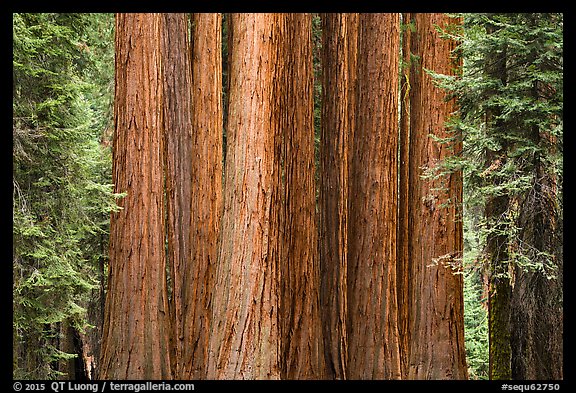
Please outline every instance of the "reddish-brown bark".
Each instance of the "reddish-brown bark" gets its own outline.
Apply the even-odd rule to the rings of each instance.
[[[281,323],[281,339],[282,379],[315,379],[324,377],[324,364],[319,302],[320,292],[320,279],[315,194],[313,83],[312,54],[312,14],[285,14],[280,17],[284,25],[283,46],[278,61],[284,65],[284,77],[278,87],[282,102],[281,139],[284,180],[281,218],[280,261],[281,296],[280,300],[279,319]]]
[[[401,377],[396,292],[396,236],[398,169],[398,76],[400,23],[399,14],[360,14],[358,36],[358,67],[356,115],[349,188],[349,217],[347,286],[348,306],[347,330],[348,344],[348,377],[352,379],[397,379]]]
[[[208,369],[208,379],[278,379],[280,375],[280,345],[278,309],[280,287],[277,252],[278,246],[278,205],[280,179],[276,163],[277,129],[279,113],[273,87],[280,43],[278,14],[232,14],[230,18],[231,41],[229,105],[227,123],[227,148],[221,242],[212,303],[213,308]]]
[[[127,196],[120,201],[121,211],[112,214],[110,232],[110,262],[99,377],[103,379],[166,379],[172,377],[169,338],[171,334],[166,281],[166,258],[164,246],[166,232],[164,208],[165,203],[163,177],[164,149],[163,142],[161,46],[162,16],[155,14],[117,14],[116,19],[116,76],[114,112],[115,122],[115,135],[113,151],[113,178],[116,192],[127,192]]]
[[[324,340],[324,353],[326,365],[327,377],[334,379],[346,379],[347,347],[346,320],[348,311],[347,302],[347,289],[348,211],[348,191],[349,153],[353,124],[355,89],[354,91],[357,26],[357,14],[330,13],[322,15],[322,110],[320,156],[320,240],[322,320]]]
[[[172,296],[171,307],[171,318],[174,333],[170,336],[173,354],[172,359],[172,371],[181,378],[177,369],[182,363],[182,349],[188,346],[182,340],[185,323],[183,316],[188,300],[182,293],[187,282],[181,279],[189,267],[188,261],[190,254],[190,213],[189,204],[192,189],[191,166],[191,95],[190,86],[191,80],[189,46],[187,30],[187,15],[183,13],[161,14],[162,96],[164,152],[164,176],[166,203],[167,261],[171,275]]]
[[[400,118],[399,147],[399,174],[397,244],[397,291],[398,313],[398,327],[401,340],[400,346],[402,375],[406,379],[408,372],[408,357],[411,331],[409,323],[410,319],[410,263],[408,245],[409,234],[408,219],[409,205],[408,201],[409,191],[409,171],[410,117],[410,72],[411,68],[410,45],[411,36],[409,27],[412,17],[412,13],[403,13],[402,18],[402,23],[404,27],[402,34],[402,58],[400,79],[400,105],[401,109]]]
[[[194,184],[191,192],[190,205],[190,240],[191,254],[188,267],[181,275],[184,291],[186,306],[183,317],[184,343],[181,362],[181,378],[201,379],[206,377],[208,359],[209,329],[211,318],[210,303],[214,286],[222,203],[222,141],[221,14],[191,14],[191,56],[192,76],[190,88],[192,95],[191,113],[192,117],[191,171],[190,176]]]
[[[444,91],[433,84],[432,78],[425,70],[448,74],[453,73],[454,65],[451,61],[451,52],[456,44],[452,41],[441,38],[435,26],[444,27],[451,21],[445,14],[419,14],[414,14],[415,29],[410,42],[410,50],[419,60],[412,64],[410,74],[410,133],[409,170],[409,226],[410,314],[409,328],[411,333],[408,358],[408,379],[467,379],[467,371],[464,344],[463,299],[463,281],[460,273],[463,236],[460,212],[462,193],[462,177],[460,171],[445,175],[437,179],[423,178],[424,170],[436,167],[441,160],[459,151],[460,145],[456,142],[450,146],[435,141],[429,134],[442,138],[452,136],[445,125],[446,119],[455,109],[454,101],[446,102]]]

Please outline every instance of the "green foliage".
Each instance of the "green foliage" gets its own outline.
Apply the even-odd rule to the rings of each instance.
[[[538,198],[554,198],[551,214],[559,217],[562,213],[563,94],[563,23],[562,14],[463,14],[465,30],[458,38],[460,44],[457,50],[464,58],[463,66],[458,76],[440,75],[430,71],[437,85],[449,92],[449,98],[456,98],[460,108],[458,113],[450,119],[449,124],[456,134],[462,134],[463,152],[447,160],[429,171],[428,176],[439,176],[444,173],[462,169],[468,186],[465,195],[467,205],[483,206],[492,198],[505,194],[512,202],[507,213],[500,218],[488,217],[484,221],[480,220],[476,229],[487,235],[506,228],[511,243],[517,243],[522,229],[519,224],[520,208],[534,190],[552,191],[543,183],[541,167],[546,169],[546,178],[553,178],[556,189],[553,196],[541,194]],[[522,254],[522,248],[515,248],[513,262],[527,266],[526,257],[533,258]],[[542,268],[542,264],[532,264],[535,269]],[[451,142],[435,138],[440,143]]]
[[[81,330],[87,327],[85,306],[92,290],[98,285],[97,269],[107,232],[110,211],[117,209],[111,183],[110,148],[100,144],[104,129],[110,126],[113,65],[112,16],[104,14],[13,14],[13,310],[14,378],[48,379],[58,377],[57,362],[71,357],[59,349],[59,324],[67,320]]]
[[[470,379],[488,379],[489,364],[488,345],[488,319],[486,294],[483,288],[483,271],[481,265],[478,261],[481,257],[481,245],[483,241],[480,232],[473,230],[478,224],[474,221],[479,219],[479,213],[464,210],[464,252],[463,257],[464,279],[464,311],[465,345],[469,375]]]
[[[321,126],[322,96],[322,69],[321,65],[322,51],[322,23],[320,14],[312,14],[312,43],[313,65],[314,91],[314,137],[315,171],[316,198],[318,201],[320,190],[320,163],[320,148]]]
[[[475,234],[473,240],[467,235],[464,240],[470,256],[465,276],[465,291],[466,347],[472,376],[486,378],[487,348],[485,314],[479,306],[479,273],[507,278],[511,265],[537,272],[552,280],[556,277],[560,263],[562,220],[563,92],[563,14],[463,14],[464,28],[459,34],[457,28],[442,32],[459,43],[454,55],[463,57],[463,66],[455,76],[438,74],[431,70],[427,70],[434,78],[436,84],[449,93],[447,99],[456,99],[460,109],[447,121],[454,135],[462,135],[463,151],[426,170],[427,177],[438,178],[447,173],[462,170],[464,177],[464,220],[467,234]],[[487,266],[483,257],[487,238],[506,238],[507,259],[498,261],[504,268],[497,271],[494,266]],[[501,195],[507,202],[504,213],[493,216],[486,215],[488,203]],[[444,140],[431,136],[439,143],[452,143],[449,137]],[[543,230],[551,240],[546,243],[540,240],[544,237]]]
[[[480,275],[473,270],[466,270],[464,276],[464,301],[465,313],[464,317],[465,333],[465,342],[467,361],[470,379],[488,379],[489,364],[488,345],[488,317],[486,301],[482,291]]]

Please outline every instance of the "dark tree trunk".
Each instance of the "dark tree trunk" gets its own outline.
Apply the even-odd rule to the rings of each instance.
[[[200,321],[190,322],[186,317],[187,306],[201,300],[187,295],[186,287],[191,283],[187,279],[187,272],[193,268],[189,263],[191,248],[189,235],[191,230],[190,221],[190,202],[192,186],[191,169],[192,164],[191,149],[191,73],[186,14],[168,13],[161,16],[162,89],[164,168],[164,183],[166,199],[167,260],[168,269],[171,274],[171,317],[173,333],[170,337],[173,355],[171,367],[177,378],[184,378],[180,369],[185,358],[183,351],[193,345],[195,340],[186,337],[185,332],[192,328],[197,327]]]
[[[347,301],[348,199],[348,182],[350,142],[353,131],[355,68],[357,29],[357,14],[332,13],[322,15],[322,109],[320,159],[321,170],[320,183],[320,224],[321,296],[324,343],[324,353],[328,376],[332,379],[346,379],[347,349],[346,321],[348,312]]]
[[[485,252],[489,267],[488,294],[489,360],[489,378],[495,380],[506,380],[511,379],[510,315],[510,307],[511,289],[508,264],[509,256],[508,248],[510,241],[508,234],[510,225],[503,219],[510,206],[510,198],[508,194],[504,194],[490,197],[486,203],[484,215],[488,222],[490,227],[496,229],[487,235]],[[492,78],[499,79],[504,87],[507,83],[506,54],[506,46],[492,56],[496,60],[488,59],[485,71]],[[497,151],[487,151],[485,165],[487,172],[495,165],[502,166],[505,162],[508,150],[508,143],[504,138],[501,142],[501,148]],[[501,110],[493,107],[486,116],[489,132],[498,133],[504,133],[505,124],[500,119]],[[487,30],[489,34],[495,32],[497,28],[490,25]],[[503,181],[497,178],[494,185],[498,185]]]
[[[563,282],[562,278],[563,258],[561,253],[562,241],[558,234],[562,233],[555,176],[546,167],[541,156],[542,152],[535,152],[532,161],[533,165],[532,188],[528,190],[520,206],[520,221],[518,225],[521,229],[519,247],[532,246],[522,251],[531,256],[532,261],[544,265],[543,269],[536,271],[517,265],[515,266],[511,299],[511,375],[514,380],[563,380]],[[556,143],[548,133],[534,125],[530,133],[531,142],[537,146],[549,146],[553,147]],[[538,83],[534,83],[532,94],[535,101],[540,100]]]
[[[408,357],[411,331],[409,322],[411,313],[410,300],[410,263],[408,238],[409,240],[409,179],[410,159],[409,155],[410,137],[410,72],[411,68],[410,45],[411,34],[408,26],[413,16],[409,13],[403,13],[402,18],[402,23],[404,27],[402,35],[402,57],[400,101],[401,112],[400,117],[399,148],[399,177],[397,233],[397,292],[398,314],[398,328],[401,341],[400,348],[402,377],[406,378],[408,374]]]

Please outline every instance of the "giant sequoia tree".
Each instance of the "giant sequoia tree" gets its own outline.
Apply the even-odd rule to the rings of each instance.
[[[230,21],[230,80],[227,124],[226,187],[221,243],[217,274],[217,286],[227,289],[214,296],[209,378],[320,378],[324,374],[319,302],[319,275],[314,190],[313,101],[311,35],[311,15],[243,15],[233,14]]]
[[[399,169],[397,233],[397,282],[398,328],[401,340],[400,349],[401,369],[403,378],[407,377],[408,365],[408,351],[411,333],[410,326],[410,270],[411,265],[408,240],[410,236],[409,225],[409,195],[410,191],[409,172],[410,128],[410,104],[411,40],[412,13],[403,13],[402,18],[402,34],[400,88],[400,115],[398,140],[399,146]]]
[[[114,195],[107,186],[88,180],[92,176],[102,180],[100,151],[92,148],[101,131],[84,131],[82,119],[98,102],[96,90],[76,83],[101,74],[91,65],[84,74],[78,69],[91,58],[91,47],[82,45],[84,34],[92,35],[81,17],[56,14],[48,17],[14,14],[14,102],[14,376],[22,377],[78,376],[111,379],[468,379],[463,325],[475,316],[464,317],[463,271],[477,256],[463,255],[463,204],[476,216],[465,225],[479,230],[472,248],[483,246],[489,322],[473,321],[490,327],[490,378],[562,379],[562,16],[558,14],[482,14],[461,19],[442,14],[321,14],[321,32],[312,14],[172,14],[116,14],[113,168]],[[104,275],[107,260],[96,252],[106,244],[102,214],[110,213],[108,280],[94,286],[95,267]],[[98,328],[85,334],[85,314],[97,322],[98,307],[83,309],[97,302],[107,284],[100,349]],[[480,288],[465,303],[481,310]],[[86,297],[92,289],[96,295],[91,304]],[[123,194],[117,206],[110,201]]]
[[[408,222],[409,228],[408,247],[410,283],[409,297],[410,307],[410,318],[408,326],[411,333],[408,351],[408,377],[412,379],[467,379],[467,371],[464,347],[463,302],[463,283],[460,269],[462,254],[462,225],[460,208],[462,195],[462,176],[458,171],[435,177],[426,177],[428,169],[435,168],[440,161],[458,152],[461,145],[457,135],[452,134],[446,125],[446,120],[455,109],[454,101],[445,101],[446,93],[433,84],[432,78],[425,70],[432,70],[446,74],[453,73],[451,53],[455,46],[454,41],[443,39],[435,26],[446,28],[451,20],[443,14],[414,14],[415,29],[410,39],[410,52],[418,58],[412,65],[409,77],[410,89],[410,107],[409,164]],[[450,144],[438,142],[449,139]]]
[[[278,316],[278,305],[280,294],[278,258],[278,204],[280,175],[277,169],[277,132],[279,111],[274,93],[275,71],[280,48],[279,15],[263,14],[233,14],[229,20],[232,40],[228,44],[231,51],[229,101],[227,123],[227,152],[222,230],[215,284],[218,291],[214,292],[208,374],[208,378],[239,379],[278,379],[280,375],[280,348]]]
[[[349,161],[351,137],[353,133],[355,93],[354,86],[355,75],[357,30],[357,14],[339,14],[322,14],[322,109],[320,159],[321,170],[319,203],[320,214],[321,301],[325,359],[328,376],[337,379],[345,379],[347,375],[348,340],[346,323],[348,310],[347,299],[348,208]]]
[[[190,56],[187,35],[187,14],[162,14],[160,33],[161,37],[161,74],[162,88],[161,103],[163,111],[162,136],[164,182],[166,200],[166,242],[168,271],[171,273],[172,297],[170,304],[170,317],[173,331],[170,336],[171,342],[172,362],[171,367],[176,376],[183,377],[181,371],[176,369],[185,362],[176,362],[177,358],[184,359],[183,350],[193,347],[194,339],[185,340],[185,331],[197,329],[197,323],[192,324],[187,318],[188,303],[186,295],[188,285],[186,272],[193,270],[189,263],[191,252],[189,233],[191,233],[190,208],[192,184],[191,177],[191,92],[189,88],[191,80]]]
[[[107,313],[107,329],[104,343],[102,377],[154,377],[201,378],[205,376],[208,350],[208,336],[206,327],[211,319],[210,294],[215,267],[221,202],[222,160],[221,76],[220,44],[220,18],[218,14],[194,15],[191,34],[192,47],[188,39],[187,14],[162,14],[158,15],[117,15],[117,85],[115,105],[116,133],[114,156],[116,189],[128,190],[123,212],[112,219],[110,285]],[[114,365],[110,358],[116,351],[129,352],[142,352],[143,358],[124,371]],[[136,288],[152,288],[152,304],[145,294],[121,286],[132,279]],[[130,307],[144,310],[142,317],[124,322],[119,314],[129,315]],[[126,234],[142,225],[138,243]],[[123,335],[116,329],[126,329],[133,333],[123,336],[128,342],[116,342]],[[160,340],[145,339],[147,335],[162,335]],[[151,217],[155,226],[148,229]],[[137,258],[138,263],[130,264],[132,258]],[[152,207],[145,201],[152,198]],[[127,302],[132,297],[141,299]],[[138,301],[145,307],[135,306]]]
[[[400,18],[399,14],[361,14],[359,18],[358,37],[358,53],[366,57],[358,63],[358,72],[355,128],[351,161],[351,176],[349,186],[349,217],[347,295],[348,310],[347,321],[348,351],[348,377],[355,379],[400,379],[400,361],[396,295],[396,237],[397,159],[398,137],[397,127],[398,115],[398,81]]]
[[[322,331],[320,320],[320,275],[315,195],[313,85],[312,71],[312,16],[308,14],[289,14],[284,16],[285,32],[281,37],[283,46],[279,61],[285,67],[277,95],[283,104],[280,128],[282,132],[280,139],[283,168],[283,191],[280,234],[280,270],[281,292],[280,309],[281,337],[282,378],[299,379],[322,378],[324,374],[324,361]]]
[[[112,215],[110,233],[110,262],[100,370],[100,378],[125,379],[159,379],[172,377],[170,350],[171,325],[167,292],[165,243],[166,235],[164,180],[164,125],[162,115],[163,82],[162,69],[162,42],[163,16],[155,14],[118,14],[116,21],[116,56],[115,133],[113,156],[113,175],[116,192],[128,192],[127,196],[120,203],[122,210]]]
[[[186,258],[187,262],[178,270],[175,266],[174,283],[178,282],[181,290],[180,306],[176,313],[176,318],[182,318],[178,326],[181,334],[177,336],[181,350],[181,359],[177,366],[177,378],[201,379],[206,377],[206,366],[208,362],[209,328],[212,318],[210,305],[215,278],[222,203],[222,78],[221,27],[222,19],[220,14],[203,14],[192,14],[191,33],[191,83],[186,87],[192,94],[191,109],[191,144],[190,148],[191,172],[187,174],[187,183],[192,184],[189,205],[184,205],[183,209],[190,215],[189,239],[190,251]]]

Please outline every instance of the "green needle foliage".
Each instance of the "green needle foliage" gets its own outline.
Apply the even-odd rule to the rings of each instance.
[[[489,378],[488,328],[487,295],[484,289],[483,274],[482,268],[478,261],[481,256],[480,247],[482,240],[478,231],[473,230],[477,224],[474,220],[481,215],[477,212],[471,212],[464,209],[464,252],[463,256],[464,276],[464,301],[465,347],[470,379],[479,379],[484,380]]]
[[[46,379],[59,377],[58,362],[74,356],[61,351],[61,323],[65,321],[81,331],[87,328],[86,307],[92,292],[100,283],[99,263],[105,258],[109,215],[116,207],[115,196],[112,192],[110,154],[103,132],[110,125],[113,64],[112,16],[84,14],[13,14],[13,340],[13,377],[19,379]]]
[[[478,226],[484,236],[506,228],[506,234],[510,240],[511,262],[544,273],[551,278],[555,277],[556,266],[551,250],[536,250],[520,238],[524,229],[520,224],[520,215],[542,213],[534,206],[535,200],[543,200],[551,208],[546,214],[552,215],[557,222],[562,220],[563,143],[563,14],[465,14],[464,19],[465,33],[460,36],[461,45],[458,50],[464,61],[462,73],[456,77],[434,74],[440,86],[452,92],[460,107],[459,113],[451,121],[451,126],[463,134],[464,150],[460,156],[444,163],[441,170],[464,169],[466,185],[466,203],[470,206],[484,206],[487,200],[505,194],[511,202],[505,215],[496,219],[507,222],[505,226],[480,219]],[[499,72],[488,72],[499,60],[505,62]]]
[[[464,222],[469,233],[473,233],[477,242],[468,242],[468,255],[479,255],[467,261],[466,285],[466,343],[472,377],[485,378],[487,361],[486,315],[471,298],[480,298],[478,272],[487,277],[497,276],[514,284],[513,271],[524,271],[542,275],[550,280],[558,279],[562,269],[563,93],[563,14],[523,13],[509,14],[458,14],[464,21],[463,29],[454,29],[442,32],[460,41],[454,56],[461,56],[464,65],[457,76],[441,75],[430,71],[438,85],[450,93],[448,98],[457,100],[459,109],[449,121],[455,136],[461,135],[463,146],[462,153],[444,161],[428,172],[427,176],[436,176],[462,169],[464,176]],[[506,259],[499,261],[500,266],[490,266],[484,257],[488,238],[505,239]],[[496,216],[485,215],[488,204],[498,198],[506,203],[504,213]]]

